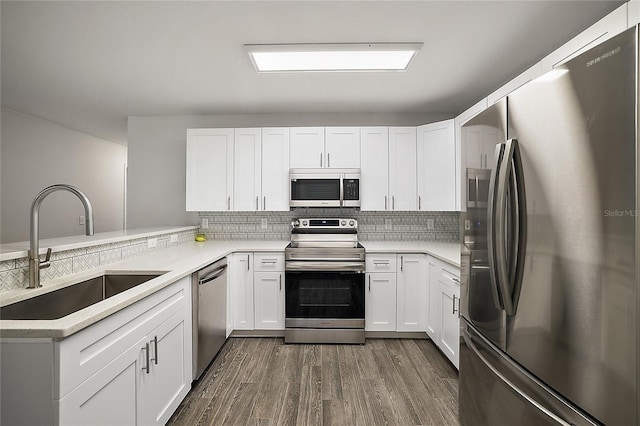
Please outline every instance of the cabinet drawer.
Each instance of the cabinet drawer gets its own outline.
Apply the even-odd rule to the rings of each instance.
[[[55,344],[56,359],[59,364],[59,375],[56,379],[54,399],[60,399],[116,358],[164,321],[185,307],[190,308],[191,292],[191,286],[189,277],[185,277],[179,281],[149,296],[73,335]]]
[[[280,252],[266,253],[255,252],[254,255],[254,272],[271,271],[284,271],[284,253]]]
[[[381,254],[366,254],[366,272],[396,272],[396,255],[389,253],[390,254],[385,253]]]

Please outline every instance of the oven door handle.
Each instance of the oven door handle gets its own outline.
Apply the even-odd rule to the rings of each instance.
[[[285,261],[285,271],[315,271],[338,272],[364,272],[365,268],[365,262],[334,261]]]

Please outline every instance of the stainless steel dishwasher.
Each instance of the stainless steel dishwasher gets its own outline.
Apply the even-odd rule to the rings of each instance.
[[[193,274],[192,282],[193,314],[193,380],[197,380],[215,356],[225,342],[226,336],[226,307],[227,285],[227,260],[224,258],[204,268]]]

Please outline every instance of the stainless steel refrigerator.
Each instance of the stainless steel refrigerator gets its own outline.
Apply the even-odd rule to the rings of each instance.
[[[462,255],[461,290],[461,345],[459,387],[460,420],[463,425],[580,425],[585,424],[638,425],[638,365],[639,231],[638,67],[638,30],[634,27],[575,58],[546,75],[519,88],[502,101],[472,119],[462,129],[463,160],[466,165],[465,210],[461,215]]]

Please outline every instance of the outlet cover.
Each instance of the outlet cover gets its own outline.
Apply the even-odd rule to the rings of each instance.
[[[173,243],[177,243],[178,241],[178,236],[174,234],[173,233],[170,237],[170,242]]]
[[[465,220],[464,222],[464,226],[465,230],[471,230],[471,221],[469,220]]]
[[[201,228],[207,229],[209,224],[208,222],[208,218],[202,218],[201,223]]]
[[[149,238],[148,241],[148,248],[155,248],[157,245],[157,238]]]
[[[267,218],[262,218],[261,221],[261,229],[267,229],[268,221],[267,223]]]
[[[85,216],[81,216],[83,215],[79,216],[79,225],[85,225]]]
[[[390,231],[392,230],[392,219],[385,219],[385,224],[384,222],[385,228],[385,230]]]
[[[435,226],[434,223],[435,222],[434,219],[428,219],[427,222],[427,229],[429,230],[433,230]]]

